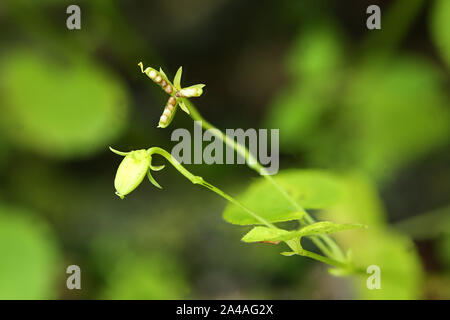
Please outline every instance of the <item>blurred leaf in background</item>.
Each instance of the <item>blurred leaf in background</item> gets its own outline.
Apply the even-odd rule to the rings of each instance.
[[[393,230],[387,223],[382,203],[377,194],[376,189],[369,180],[359,175],[355,174],[342,177],[343,196],[338,204],[332,208],[324,211],[320,216],[341,223],[352,221],[364,224],[369,226],[368,230],[357,230],[352,232],[335,234],[337,238],[346,248],[350,248],[352,258],[356,265],[366,268],[371,265],[379,266],[381,273],[381,289],[368,290],[366,282],[369,275],[348,279],[353,285],[354,292],[358,299],[421,299],[421,289],[423,278],[423,271],[418,253],[412,241],[407,237]]]
[[[6,142],[4,137],[2,136],[4,135],[0,135],[0,168],[2,167],[9,152],[9,149]]]
[[[46,224],[34,213],[24,209],[0,204],[0,299],[49,299],[58,298],[56,280],[65,281],[65,270],[61,263],[61,258],[56,239]]]
[[[155,299],[159,300],[166,299],[185,299],[188,292],[188,286],[184,275],[185,271],[184,267],[178,263],[176,258],[167,253],[157,252],[153,251],[147,255],[139,255],[125,254],[118,259],[114,265],[104,266],[104,271],[108,272],[107,279],[107,285],[102,295],[98,298],[111,299]]]
[[[447,234],[446,236],[441,239],[439,246],[439,251],[441,258],[442,262],[447,269],[448,270],[450,270],[450,235]]]
[[[344,65],[344,50],[345,40],[336,26],[324,25],[319,27],[306,29],[296,38],[286,58],[286,70],[290,75],[291,83],[281,91],[271,104],[266,122],[267,127],[281,129],[280,142],[283,152],[294,153],[304,146],[311,146],[315,143],[313,138],[325,112],[336,103],[331,97],[336,94]]]
[[[399,168],[416,160],[437,147],[449,142],[449,119],[448,100],[443,90],[442,82],[443,78],[441,73],[426,61],[414,57],[402,56],[398,60],[385,63],[378,61],[372,61],[362,67],[352,80],[345,98],[340,127],[343,132],[346,126],[355,134],[346,136],[338,135],[331,137],[326,137],[337,143],[339,138],[345,139],[342,143],[348,144],[345,149],[347,155],[338,153],[338,149],[333,149],[347,167],[356,166],[376,179],[381,179],[389,177]]]
[[[66,10],[71,1],[3,0],[0,5],[0,200],[17,205],[0,207],[0,255],[0,297],[75,298],[151,299],[200,298],[262,299],[333,298],[424,298],[430,290],[432,297],[449,297],[444,290],[450,251],[448,237],[432,239],[439,266],[428,289],[424,286],[422,264],[430,279],[429,260],[433,250],[422,252],[423,241],[415,238],[422,262],[407,232],[389,224],[396,212],[385,210],[375,187],[404,171],[413,183],[380,191],[406,208],[405,218],[415,213],[417,200],[430,210],[438,201],[430,193],[445,194],[446,168],[428,161],[428,156],[441,156],[449,142],[448,71],[437,66],[449,64],[448,0],[428,0],[430,11],[421,11],[423,0],[395,0],[388,3],[383,28],[362,47],[368,31],[363,28],[364,2],[352,0],[342,9],[333,1],[263,1],[256,5],[243,1],[196,1],[196,5],[181,8],[178,1],[81,1],[82,29],[73,33],[65,28]],[[336,234],[344,248],[352,248],[354,260],[361,265],[380,265],[382,290],[367,290],[365,276],[358,279],[330,277],[325,271],[326,267],[307,259],[279,256],[280,247],[268,244],[249,245],[238,240],[244,232],[221,221],[220,212],[226,203],[184,182],[171,170],[164,175],[166,190],[160,193],[147,183],[124,203],[113,194],[113,175],[117,164],[105,148],[116,140],[124,149],[169,143],[170,132],[156,130],[153,123],[160,115],[163,96],[154,83],[143,80],[136,64],[140,59],[173,72],[182,63],[190,80],[208,83],[208,92],[199,103],[199,109],[220,127],[259,127],[280,128],[281,167],[325,167],[334,171],[287,170],[274,177],[305,207],[314,209],[313,214],[338,223],[360,222],[369,225],[368,230]],[[239,197],[250,207],[290,229],[297,226],[295,219],[301,215],[265,180],[257,177]],[[233,195],[253,175],[241,166],[195,166],[195,171],[220,183]],[[58,260],[61,255],[83,267],[82,292],[59,290],[53,285],[61,272],[61,288],[66,276]],[[238,224],[257,223],[235,207],[227,205],[224,216],[227,221]],[[409,165],[416,162],[426,179],[420,181]],[[358,174],[340,177],[335,169],[354,170]],[[42,219],[47,219],[59,237],[54,239]],[[190,118],[180,118],[178,123],[191,128]],[[373,44],[388,47],[389,54],[379,51]],[[430,40],[420,28],[429,26]],[[257,123],[266,112],[264,125]],[[416,201],[410,195],[418,188]],[[265,109],[267,99],[276,96]]]
[[[281,172],[276,175],[275,179],[280,186],[287,192],[289,196],[300,204],[305,209],[320,209],[329,206],[339,198],[339,185],[333,175],[323,171],[305,170],[287,170]],[[237,200],[242,203],[259,214],[269,222],[278,222],[301,219],[304,215],[304,212],[299,210],[282,195],[267,179],[260,178],[250,186]],[[245,211],[233,204],[228,204],[223,214],[225,220],[231,223],[240,225],[257,224],[261,223],[250,215]]]
[[[293,47],[288,57],[290,71],[297,76],[292,78],[290,86],[282,92],[273,102],[267,116],[268,127],[279,127],[281,132],[280,141],[283,152],[288,153],[304,152],[309,165],[345,169],[360,169],[379,182],[388,179],[401,167],[412,163],[438,147],[442,146],[449,142],[449,133],[450,119],[448,107],[448,96],[444,89],[445,74],[425,59],[414,56],[400,55],[391,59],[380,59],[370,55],[350,70],[342,69],[345,64],[342,47],[344,43],[335,32],[329,30],[321,32],[312,31],[298,38],[306,42]],[[341,77],[345,71],[346,77]]]
[[[435,0],[432,6],[430,17],[430,30],[432,38],[439,52],[449,68],[450,68],[450,30],[449,26],[450,16],[450,2],[446,0]]]
[[[450,213],[450,207],[446,207],[444,212],[445,216],[441,216],[435,223],[441,225],[439,226],[443,233],[441,234],[435,231],[434,235],[439,235],[438,243],[437,248],[438,246],[438,252],[440,261],[448,277],[450,277]],[[435,220],[437,219],[432,219]]]
[[[306,28],[295,39],[286,60],[286,69],[293,78],[304,82],[320,84],[333,83],[332,81],[344,66],[345,60],[344,52],[346,41],[338,25],[332,24],[333,18],[330,21],[319,26],[310,26]]]
[[[3,56],[1,60],[0,85],[2,96],[0,109],[2,113],[1,128],[9,142],[19,147],[52,157],[61,157],[65,158],[82,157],[103,149],[113,141],[123,130],[127,121],[128,99],[125,89],[118,79],[99,66],[85,60],[68,61],[64,63],[28,50],[17,49]]]

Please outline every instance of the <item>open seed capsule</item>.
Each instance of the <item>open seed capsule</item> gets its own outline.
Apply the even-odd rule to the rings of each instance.
[[[203,93],[203,89],[202,88],[206,85],[202,84],[197,84],[199,85],[196,85],[181,89],[182,90],[177,91],[175,95],[178,97],[188,98],[191,97],[198,97]]]
[[[176,109],[177,102],[176,98],[171,96],[168,100],[159,121],[158,128],[164,128],[168,126],[172,120]]]
[[[174,90],[173,86],[171,85],[165,75],[162,71],[157,71],[157,70],[150,67],[148,67],[144,70],[142,62],[138,64],[141,69],[142,73],[144,73],[151,79],[161,87],[166,93],[171,94]]]

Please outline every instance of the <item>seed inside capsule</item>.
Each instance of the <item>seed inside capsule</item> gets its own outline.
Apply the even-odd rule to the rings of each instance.
[[[168,105],[169,104],[173,106],[176,104],[176,99],[174,97],[170,97],[168,101]]]
[[[160,83],[162,81],[162,77],[158,75],[157,77],[156,75],[155,82]]]
[[[163,88],[167,85],[167,82],[164,80],[162,80],[161,85]]]
[[[169,94],[173,93],[172,92],[172,87],[169,85],[168,84],[165,88],[165,92]]]
[[[163,113],[163,115],[167,116],[168,117],[169,117],[171,113],[169,109],[166,108]]]
[[[160,122],[165,123],[167,122],[168,118],[167,116],[163,114],[160,118]]]
[[[197,92],[198,91],[194,88],[185,88],[180,91],[181,96],[188,97],[196,96]]]
[[[153,79],[155,78],[157,74],[156,73],[154,70],[151,70],[148,75],[149,75],[150,78]]]

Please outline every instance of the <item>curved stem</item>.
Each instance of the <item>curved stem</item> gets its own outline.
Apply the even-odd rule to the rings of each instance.
[[[236,142],[206,120],[201,115],[190,100],[184,99],[185,103],[189,109],[191,118],[195,121],[200,121],[204,130],[213,129],[211,133],[237,152],[246,159],[246,164],[252,169],[269,181],[295,208],[297,210],[305,213],[304,218],[299,222],[305,225],[311,224],[315,222],[314,218],[306,212],[302,206],[289,195],[283,187],[278,184],[278,183],[254,157],[246,147]],[[322,252],[329,257],[333,257],[339,260],[343,260],[344,258],[342,251],[332,238],[326,235],[319,236],[310,238]]]
[[[311,258],[312,259],[319,261],[338,268],[343,268],[345,269],[349,267],[348,264],[343,263],[337,260],[323,256],[313,252],[309,251],[303,249],[299,254],[298,252],[299,255]]]
[[[263,224],[270,228],[278,229],[277,227],[253,211],[242,204],[231,196],[224,192],[220,189],[209,183],[199,176],[194,175],[189,171],[169,153],[163,149],[158,147],[153,147],[146,150],[151,158],[155,153],[163,157],[171,163],[174,167],[177,170],[184,176],[194,184],[198,184],[212,191],[242,209],[262,224]],[[340,261],[334,258],[320,255],[310,251],[304,250],[299,243],[300,239],[296,239],[293,243],[289,241],[285,241],[294,251],[298,255],[307,257],[327,264],[338,268],[349,269],[349,264]]]
[[[270,228],[275,228],[277,227],[259,215],[242,204],[231,196],[224,192],[220,189],[209,183],[205,181],[202,177],[194,175],[190,172],[183,166],[169,153],[163,149],[158,147],[153,147],[147,150],[147,151],[150,156],[154,154],[159,154],[165,158],[184,176],[194,184],[199,184],[208,189],[214,192],[230,202],[234,204],[242,209],[254,218],[263,224]]]

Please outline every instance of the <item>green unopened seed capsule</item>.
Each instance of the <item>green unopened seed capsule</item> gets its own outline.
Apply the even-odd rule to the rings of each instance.
[[[141,183],[149,169],[150,163],[150,157],[146,150],[137,150],[128,153],[122,161],[117,171],[115,179],[114,184],[116,190],[116,194],[123,199],[125,195],[130,193]]]

